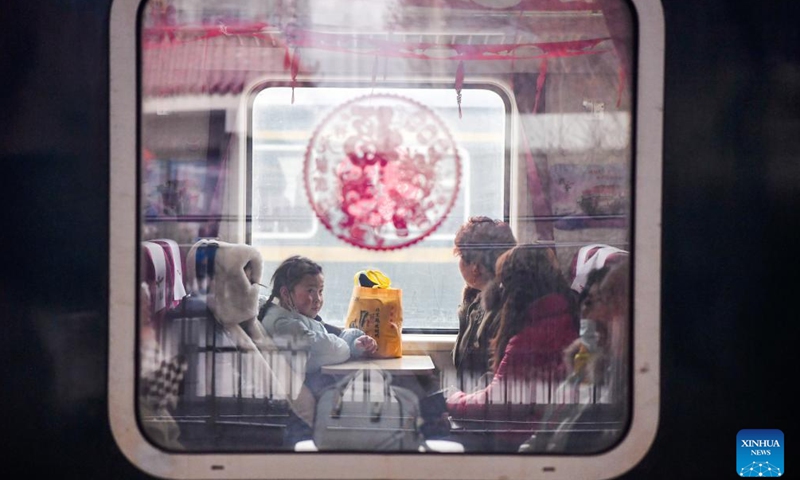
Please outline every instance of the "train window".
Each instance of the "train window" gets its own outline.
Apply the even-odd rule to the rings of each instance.
[[[463,106],[461,120],[447,84],[436,88],[323,87],[318,85],[296,88],[293,102],[291,88],[278,86],[264,89],[255,94],[252,109],[252,154],[248,197],[251,201],[250,243],[260,248],[266,271],[273,271],[283,259],[293,254],[305,255],[322,263],[326,271],[325,317],[339,320],[346,317],[352,290],[354,272],[366,269],[378,269],[386,273],[394,284],[403,287],[404,309],[403,327],[405,331],[453,331],[459,327],[453,311],[461,296],[463,281],[454,261],[453,248],[456,231],[470,216],[479,214],[503,219],[509,172],[506,150],[506,102],[497,92],[490,89],[471,88],[467,94],[470,103]],[[320,220],[326,217],[308,199],[325,179],[320,172],[308,171],[320,165],[303,160],[316,152],[308,150],[308,142],[317,127],[337,112],[336,107],[361,98],[382,98],[428,106],[455,145],[454,151],[461,163],[460,182],[442,224],[409,248],[389,250],[393,243],[401,246],[405,240],[394,232],[388,233],[386,250],[355,248],[346,231],[325,227]],[[409,237],[423,237],[427,228],[421,226],[408,232]],[[400,117],[401,109],[393,123],[398,126],[409,119]],[[348,124],[337,124],[337,128],[347,129]],[[315,161],[325,158],[324,154],[313,157]],[[425,277],[424,285],[414,280]]]
[[[115,440],[130,461],[149,474],[164,478],[523,478],[536,472],[549,478],[608,478],[632,468],[648,450],[658,425],[661,141],[663,17],[656,0],[353,0],[317,1],[119,0],[112,7],[110,63],[111,118],[109,415]]]

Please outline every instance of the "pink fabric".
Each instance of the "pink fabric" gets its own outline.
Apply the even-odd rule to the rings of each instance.
[[[479,419],[506,418],[508,410],[505,403],[498,405],[486,405],[494,402],[510,388],[518,388],[521,384],[533,389],[543,381],[554,387],[566,374],[562,360],[562,351],[578,336],[574,328],[567,299],[560,294],[551,294],[533,302],[528,311],[529,325],[510,340],[505,350],[503,358],[494,375],[492,382],[485,388],[472,393],[458,392],[447,398],[447,410],[455,417]],[[537,396],[537,392],[523,392],[533,399]]]
[[[167,267],[166,271],[167,287],[167,294],[166,303],[168,307],[173,307],[180,303],[180,300],[187,294],[184,286],[183,271],[183,260],[179,246],[176,241],[169,239],[155,239],[150,241],[162,247],[165,254]]]
[[[150,241],[142,242],[144,261],[144,278],[149,290],[151,300],[150,313],[154,314],[163,310],[167,307],[168,289],[167,290],[168,280],[167,278],[168,266],[166,254],[162,246]]]
[[[179,246],[175,241],[167,239],[155,239],[142,242],[143,258],[143,274],[150,296],[150,314],[160,317],[162,312],[178,304],[181,299],[186,295],[183,279],[183,269]]]

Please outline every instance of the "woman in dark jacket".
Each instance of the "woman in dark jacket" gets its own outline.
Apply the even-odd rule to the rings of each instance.
[[[482,387],[486,385],[486,375],[490,370],[489,365],[491,357],[490,342],[497,330],[497,311],[487,308],[482,301],[481,293],[494,279],[496,262],[499,256],[517,244],[508,223],[482,216],[471,218],[461,226],[456,234],[454,242],[454,254],[459,256],[459,270],[465,282],[462,301],[458,308],[459,330],[453,352],[453,360],[461,388],[469,388],[480,379]]]

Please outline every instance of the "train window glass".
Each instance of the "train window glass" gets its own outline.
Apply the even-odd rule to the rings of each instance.
[[[111,121],[109,409],[113,436],[129,460],[148,473],[161,478],[520,478],[537,471],[553,478],[603,478],[623,474],[643,457],[656,434],[659,392],[660,209],[663,16],[656,0],[475,0],[471,1],[367,0],[119,0],[111,7]],[[356,271],[383,271],[403,296],[387,300],[392,290],[367,289],[377,300],[360,310],[358,327],[379,339],[378,320],[402,310],[401,342],[383,359],[355,360],[370,343],[347,328]],[[272,292],[270,280],[283,259],[300,254],[323,265],[325,302],[318,308],[322,279],[311,266]],[[508,229],[514,238],[493,243],[479,239],[453,249],[458,231],[463,227]]]
[[[340,324],[347,316],[355,272],[367,269],[378,269],[390,276],[393,285],[404,290],[403,327],[405,331],[452,331],[458,329],[458,320],[453,308],[461,298],[463,283],[453,255],[455,232],[470,216],[479,214],[502,219],[508,185],[506,107],[507,103],[497,92],[489,89],[472,88],[466,94],[470,100],[462,109],[461,119],[448,85],[436,88],[321,87],[314,86],[295,88],[294,101],[289,87],[268,87],[256,93],[252,108],[252,153],[249,196],[251,200],[251,244],[260,249],[266,271],[271,272],[288,256],[300,253],[323,264],[326,273],[324,317]],[[307,169],[318,167],[316,161],[325,157],[308,150],[309,139],[317,128],[341,105],[368,95],[394,97],[417,102],[430,108],[452,138],[462,167],[460,183],[447,216],[438,228],[408,248],[384,251],[359,248],[342,239],[345,233],[321,225],[320,216],[308,200],[316,186],[304,180],[310,176]],[[390,241],[403,240],[394,234],[388,233]],[[393,122],[403,129],[399,115]],[[348,128],[346,123],[336,128]]]

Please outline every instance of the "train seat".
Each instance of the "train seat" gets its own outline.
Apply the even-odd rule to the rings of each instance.
[[[273,342],[256,318],[262,259],[251,246],[211,241],[197,242],[188,248],[189,253],[182,258],[177,242],[165,239],[142,241],[142,281],[140,331],[143,339],[153,339],[141,345],[146,359],[156,355],[157,363],[178,356],[187,362],[176,401],[167,409],[143,419],[148,425],[176,424],[180,432],[178,448],[231,448],[268,449],[281,445],[292,399],[297,397],[302,386],[307,352]]]

